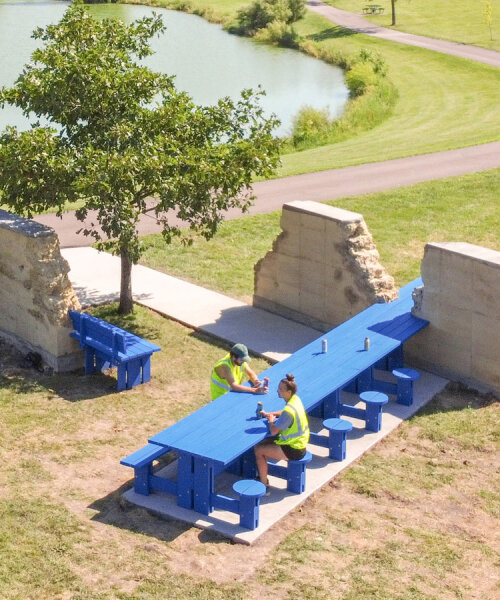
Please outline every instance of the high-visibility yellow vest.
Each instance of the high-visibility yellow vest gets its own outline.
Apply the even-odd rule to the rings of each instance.
[[[289,428],[280,432],[275,444],[283,445],[287,445],[293,448],[300,449],[305,449],[310,437],[310,433],[307,416],[301,400],[297,395],[293,395],[286,405],[283,411],[289,414],[294,419]]]
[[[226,393],[231,389],[229,384],[226,379],[220,378],[215,369],[222,365],[227,365],[231,371],[234,380],[237,384],[241,384],[245,374],[245,363],[241,366],[233,364],[229,353],[217,362],[212,371],[210,387],[212,399],[213,400]]]

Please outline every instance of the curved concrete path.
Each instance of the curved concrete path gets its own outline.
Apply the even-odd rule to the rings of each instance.
[[[500,68],[500,52],[464,44],[420,36],[378,26],[369,22],[359,14],[347,12],[330,6],[319,0],[307,0],[308,9],[319,14],[341,27],[360,33],[409,45],[416,46],[480,62]]]
[[[436,179],[461,175],[500,167],[500,141],[487,144],[442,152],[329,170],[255,183],[253,187],[256,199],[248,214],[266,213],[281,209],[284,203],[296,200],[326,201],[339,198],[380,191]],[[35,220],[54,229],[58,234],[62,248],[90,246],[94,240],[77,233],[82,227],[82,223],[76,220],[74,212],[68,212],[63,215],[62,219],[53,214],[39,215]],[[141,234],[158,233],[161,229],[152,215],[145,215],[139,220],[138,229]],[[241,211],[234,209],[225,214],[228,220],[242,216]],[[171,223],[181,224],[172,214]],[[90,214],[87,222],[96,221]]]

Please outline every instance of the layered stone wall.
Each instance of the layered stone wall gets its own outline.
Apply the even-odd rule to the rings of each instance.
[[[379,255],[362,215],[311,201],[296,201],[284,205],[281,220],[282,231],[274,243],[272,249],[255,267],[254,305],[326,332],[376,302],[385,302],[395,299],[398,294],[393,281],[379,262]]]
[[[406,357],[411,363],[449,378],[474,385],[479,384],[500,392],[500,252],[461,242],[427,243],[421,268],[424,286],[414,292],[414,314],[430,321],[430,325],[405,345]]]
[[[39,353],[46,364],[57,371],[70,370],[82,365],[82,354],[76,342],[69,337],[71,326],[68,314],[68,308],[79,310],[80,305],[68,277],[69,267],[65,259],[61,256],[58,237],[53,229],[4,211],[0,210],[0,335],[10,341],[23,352],[33,351]]]

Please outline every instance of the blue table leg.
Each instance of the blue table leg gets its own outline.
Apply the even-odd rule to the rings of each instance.
[[[253,448],[244,453],[242,457],[242,470],[241,474],[244,478],[251,479],[255,478],[257,475],[257,468],[255,456]]]
[[[369,367],[369,368],[365,370],[358,376],[357,381],[357,389],[358,393],[364,392],[372,389],[373,375],[373,367]]]
[[[194,503],[193,485],[194,471],[193,457],[189,454],[179,453],[178,464],[177,489],[178,499],[178,505],[184,508],[193,509]]]
[[[214,491],[214,468],[210,461],[204,458],[194,457],[194,474],[194,510],[202,514],[208,515],[213,509],[211,502],[211,496]]]
[[[387,370],[391,371],[395,369],[403,367],[404,363],[403,345],[402,344],[390,353],[387,358]]]
[[[340,406],[340,397],[341,391],[337,390],[330,394],[324,399],[323,408],[323,416],[325,419],[332,418],[338,418],[339,414]]]

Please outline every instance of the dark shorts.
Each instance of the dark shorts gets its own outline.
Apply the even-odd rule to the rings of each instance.
[[[305,456],[306,452],[306,448],[300,449],[292,448],[291,446],[285,445],[280,445],[284,453],[288,460],[299,460]]]

